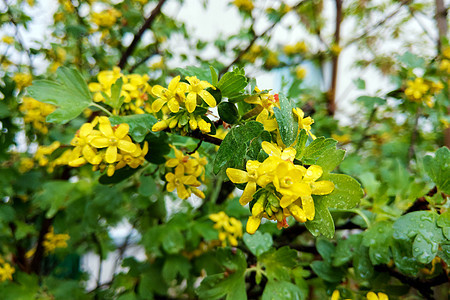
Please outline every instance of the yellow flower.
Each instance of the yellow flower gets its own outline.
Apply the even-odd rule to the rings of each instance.
[[[226,173],[229,179],[234,183],[247,183],[247,184],[239,201],[241,205],[245,205],[253,199],[253,195],[256,191],[257,184],[256,183],[258,177],[257,170],[261,163],[257,161],[249,160],[246,164],[246,168],[247,172],[242,170],[231,168],[227,168]]]
[[[310,117],[308,117],[304,118],[304,113],[302,109],[298,108],[293,108],[293,112],[295,116],[297,119],[298,124],[298,128],[299,132],[303,129],[305,129],[308,134],[314,139],[316,139],[316,137],[311,131],[311,126],[314,122],[314,120]]]
[[[102,156],[98,155],[96,150],[90,144],[93,139],[102,135],[98,130],[94,130],[93,127],[97,124],[93,123],[85,123],[75,135],[70,144],[75,147],[74,151],[82,154],[84,159],[91,164],[95,165],[100,163],[102,160]],[[86,163],[78,161],[72,165],[69,162],[69,165],[73,166]]]
[[[166,188],[168,192],[173,192],[177,188],[177,193],[179,198],[183,199],[187,199],[191,194],[189,190],[184,185],[190,186],[194,186],[196,187],[202,184],[197,180],[195,176],[191,175],[184,175],[184,171],[183,168],[175,168],[175,174],[171,172],[166,174],[165,177],[168,183]]]
[[[266,67],[270,69],[271,69],[279,65],[280,62],[279,61],[277,54],[273,52],[270,52],[266,59],[265,64]]]
[[[269,116],[269,110],[267,109],[263,109],[259,115],[257,116],[256,121],[261,123],[264,125],[264,129],[269,132],[274,131],[278,129],[278,124],[275,118]]]
[[[233,2],[232,2],[237,8],[242,10],[245,11],[250,12],[253,10],[254,6],[253,2],[250,0],[233,0]]]
[[[24,122],[32,124],[33,128],[34,129],[44,134],[48,134],[48,128],[46,122],[46,117],[55,110],[55,107],[52,105],[40,102],[30,97],[23,97],[22,103],[19,107],[19,109],[24,115]]]
[[[13,267],[8,263],[4,263],[1,267],[0,265],[0,282],[2,282],[8,280],[12,280],[12,275],[15,271],[15,268]]]
[[[263,150],[270,156],[275,156],[281,159],[281,160],[293,162],[294,159],[296,154],[296,150],[294,148],[290,147],[283,149],[280,147],[272,143],[266,142],[268,141],[263,141],[261,144]]]
[[[297,43],[293,45],[285,45],[283,49],[283,52],[288,56],[301,53],[305,53],[307,51],[307,47],[305,43],[305,42],[302,41]]]
[[[419,100],[424,96],[424,94],[428,92],[429,88],[429,86],[424,82],[423,78],[418,77],[413,81],[411,80],[407,81],[407,86],[408,86],[405,90],[405,95],[412,100],[418,101]]]
[[[54,252],[56,248],[65,248],[69,245],[67,245],[67,239],[68,241],[71,237],[67,234],[54,234],[54,229],[55,228],[51,227],[49,232],[45,235],[44,239],[43,244],[42,244],[47,254],[50,253]]]
[[[20,164],[18,169],[20,173],[25,173],[31,170],[34,166],[34,160],[31,158],[24,158],[20,160]]]
[[[205,89],[210,88],[216,89],[210,84],[206,81],[201,81],[195,76],[187,76],[186,79],[189,83],[185,105],[189,113],[192,113],[195,109],[197,105],[197,98],[198,96],[205,101],[206,104],[211,107],[216,107],[216,101],[214,97]]]
[[[332,44],[330,49],[331,53],[335,56],[339,55],[342,50],[342,49],[339,45],[335,44]]]
[[[117,128],[113,129],[108,118],[106,117],[99,117],[99,129],[103,136],[96,137],[91,140],[90,144],[96,148],[106,148],[105,159],[106,163],[113,163],[117,161],[117,154],[118,149],[128,153],[132,153],[136,150],[136,146],[133,144],[128,136],[129,129],[129,125],[125,123],[119,125]]]
[[[2,38],[2,42],[6,43],[6,44],[10,45],[14,43],[14,38],[10,36],[3,36]]]
[[[306,69],[300,66],[297,66],[295,70],[295,74],[298,80],[299,78],[300,80],[305,78],[307,72]]]
[[[331,295],[331,300],[338,300],[342,297],[340,297],[340,293],[339,290],[334,290],[332,296]],[[347,300],[351,300],[349,299],[344,299]]]
[[[48,164],[49,160],[47,156],[51,155],[54,151],[60,147],[60,142],[56,141],[51,144],[52,145],[46,146],[39,146],[34,156],[34,159],[38,162],[40,166],[45,166]]]
[[[228,240],[229,245],[234,246],[238,246],[238,238],[242,237],[242,223],[238,220],[232,217],[229,217],[225,212],[221,211],[221,212],[214,214],[209,214],[209,218],[216,223],[213,227],[219,231],[219,239],[222,243],[222,246],[226,246]]]
[[[248,220],[246,225],[246,229],[247,233],[252,234],[254,234],[259,227],[261,223],[261,217],[258,217],[250,216]]]
[[[378,293],[378,295],[373,292],[370,292],[366,294],[367,300],[389,300],[388,296],[385,294],[381,292]]]
[[[107,10],[105,10],[99,13],[92,13],[92,22],[99,26],[100,27],[110,27],[114,25],[117,21],[117,17],[118,19],[121,15],[121,12],[113,8]]]
[[[167,103],[167,105],[171,112],[175,113],[179,111],[181,103],[184,103],[185,99],[185,93],[188,85],[186,83],[180,82],[180,76],[176,76],[178,77],[173,78],[169,84],[168,89],[158,85],[153,86],[152,91],[153,94],[158,97],[153,103],[152,106],[153,111],[156,112],[160,111],[163,106]]]
[[[13,81],[15,82],[16,86],[19,90],[21,90],[25,87],[30,86],[32,83],[32,76],[31,74],[23,73],[16,73],[13,77]]]

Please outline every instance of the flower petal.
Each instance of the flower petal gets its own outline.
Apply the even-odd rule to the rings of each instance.
[[[260,225],[261,221],[261,218],[257,217],[250,216],[248,220],[246,225],[246,229],[247,233],[252,234],[254,234]]]
[[[211,107],[215,107],[217,104],[215,99],[208,91],[204,90],[203,90],[199,92],[200,97]]]
[[[330,181],[322,180],[323,181],[312,182],[311,185],[311,193],[315,195],[323,195],[330,194],[334,189],[334,183]]]
[[[96,137],[90,141],[90,144],[96,148],[104,148],[109,146],[110,144],[109,139],[105,137]]]
[[[322,168],[320,166],[316,165],[311,165],[307,170],[305,174],[303,179],[306,181],[315,181],[321,177],[323,172]]]
[[[122,123],[116,128],[115,132],[115,136],[120,139],[122,139],[128,134],[129,130],[129,125],[126,123]]]
[[[152,104],[152,110],[155,112],[159,112],[163,106],[166,102],[166,101],[161,98],[159,98],[155,100]]]
[[[250,182],[248,182],[239,200],[240,204],[243,206],[250,202],[253,198],[253,196],[256,191],[256,182],[252,181]]]
[[[108,163],[114,163],[116,161],[117,157],[117,147],[115,146],[109,146],[106,151],[105,157],[105,161]]]
[[[168,102],[168,104],[167,104],[171,112],[176,113],[178,112],[180,108],[179,105],[178,101],[174,98],[171,98]]]
[[[226,173],[229,179],[234,183],[244,183],[248,182],[249,178],[248,173],[242,170],[231,168],[227,168]]]
[[[188,92],[187,98],[185,103],[186,109],[187,109],[189,113],[191,113],[195,110],[197,103],[197,94],[192,92],[190,92],[189,94]]]
[[[263,150],[270,156],[275,156],[280,157],[281,155],[281,150],[276,146],[271,143],[267,142],[268,141],[263,141],[261,145]]]
[[[124,140],[119,140],[117,144],[117,147],[121,150],[129,153],[133,153],[136,149],[136,145],[134,143]]]
[[[307,219],[309,220],[313,220],[315,215],[315,211],[313,198],[310,196],[302,196],[301,199],[302,205]]]

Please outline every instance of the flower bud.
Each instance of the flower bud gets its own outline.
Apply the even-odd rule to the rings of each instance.
[[[247,233],[252,234],[254,234],[260,225],[261,221],[261,218],[250,216],[247,222],[246,229]]]

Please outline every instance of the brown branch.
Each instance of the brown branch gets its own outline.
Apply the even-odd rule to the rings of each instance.
[[[223,140],[206,134],[204,134],[197,130],[189,133],[185,135],[191,137],[219,146],[220,146]]]
[[[39,234],[35,253],[31,262],[30,268],[33,273],[40,274],[42,260],[44,256],[44,252],[45,250],[43,246],[43,243],[45,239],[45,235],[48,233],[53,220],[53,218],[48,219],[44,217]]]
[[[151,13],[139,30],[135,35],[131,43],[122,55],[122,56],[118,64],[118,65],[122,70],[126,64],[128,59],[132,54],[137,45],[141,39],[144,32],[151,27],[152,24],[156,18],[160,13],[162,6],[165,2],[167,0],[159,0],[158,4],[156,6]]]
[[[200,147],[203,141],[204,140],[200,140],[195,149],[189,152],[186,152],[186,154],[190,155],[195,153]]]
[[[328,92],[328,105],[327,109],[330,116],[334,116],[336,109],[336,92],[338,72],[339,53],[333,54],[332,65],[332,73],[331,86]],[[340,33],[342,18],[342,0],[335,0],[336,10],[335,26],[334,41],[334,45],[339,46],[340,38]]]

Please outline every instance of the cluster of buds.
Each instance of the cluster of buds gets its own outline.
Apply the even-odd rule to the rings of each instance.
[[[205,165],[208,163],[205,157],[200,158],[198,151],[190,155],[185,155],[179,150],[172,146],[175,154],[175,158],[168,158],[165,164],[166,167],[170,168],[174,168],[173,172],[166,173],[165,178],[167,182],[166,191],[173,192],[176,188],[178,197],[182,199],[186,199],[191,196],[192,193],[203,199],[205,196],[203,192],[197,188],[202,184],[198,179],[204,181],[205,171]]]
[[[262,149],[270,156],[262,162],[249,160],[246,165],[246,171],[232,168],[228,168],[226,172],[230,180],[234,183],[241,184],[245,183],[247,184],[240,199],[240,204],[245,205],[249,202],[252,215],[249,217],[246,228],[247,232],[251,234],[255,233],[261,222],[262,218],[276,220],[279,228],[283,227],[287,227],[286,216],[293,216],[295,220],[302,223],[314,219],[315,212],[314,203],[312,195],[325,195],[331,193],[334,189],[334,184],[328,180],[316,181],[321,177],[323,172],[321,167],[317,165],[312,165],[307,168],[301,165],[294,164],[294,159],[297,151],[291,147],[283,149],[274,144],[267,142],[262,142]]]
[[[215,222],[214,227],[219,233],[219,240],[224,248],[227,244],[234,247],[238,245],[238,241],[237,239],[242,237],[242,223],[238,220],[232,217],[229,217],[225,212],[221,211],[218,213],[209,215],[210,219]]]
[[[157,85],[152,88],[152,92],[157,98],[152,105],[152,110],[157,113],[161,110],[166,113],[171,113],[171,115],[155,124],[152,129],[154,131],[160,131],[168,128],[177,128],[182,132],[198,129],[206,133],[211,132],[211,125],[204,116],[207,108],[216,106],[217,104],[215,99],[207,89],[215,89],[211,84],[206,81],[201,81],[195,76],[189,76],[185,77],[187,82],[180,82],[181,78],[178,76],[171,80],[167,88]]]
[[[148,100],[148,94],[151,90],[151,86],[147,83],[149,79],[148,75],[132,74],[126,75],[122,74],[120,68],[114,66],[113,70],[101,71],[97,76],[98,83],[93,82],[88,85],[91,92],[94,92],[94,101],[107,103],[109,101],[105,97],[105,95],[110,98],[112,93],[111,88],[114,83],[121,77],[123,81],[122,89],[120,95],[125,100],[119,112],[113,110],[113,114],[117,114],[129,112],[136,114],[144,114],[145,112],[152,113],[151,106]]]
[[[19,105],[19,109],[24,115],[23,119],[26,124],[31,124],[34,129],[44,134],[48,134],[48,129],[46,121],[46,117],[55,110],[55,107],[52,105],[40,102],[30,97],[24,97],[20,106]]]
[[[408,99],[415,102],[424,102],[430,108],[434,106],[433,100],[433,96],[438,93],[442,90],[444,86],[441,82],[435,82],[419,77],[418,77],[413,80],[407,80],[407,87],[404,92]]]
[[[129,129],[129,125],[125,123],[113,127],[107,117],[97,117],[90,123],[84,123],[70,143],[74,148],[71,153],[71,158],[68,164],[73,167],[78,167],[87,163],[92,164],[94,170],[100,169],[102,172],[106,169],[107,176],[112,176],[116,170],[128,166],[132,168],[136,168],[144,163],[146,155],[148,151],[148,144],[146,141],[141,149],[140,143],[133,143],[130,136],[128,135]],[[98,126],[98,130],[94,128]]]

